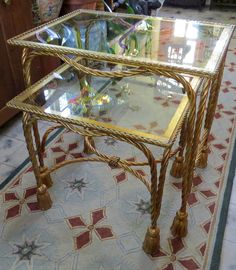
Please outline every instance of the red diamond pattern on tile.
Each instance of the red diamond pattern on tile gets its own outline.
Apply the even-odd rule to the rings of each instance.
[[[223,112],[227,115],[230,115],[228,116],[233,115],[234,115],[234,112],[230,111],[227,110],[227,111],[224,110]]]
[[[176,254],[182,250],[185,249],[185,244],[181,238],[176,238],[178,237],[169,239],[168,240],[172,253],[175,254]]]
[[[86,227],[86,223],[85,222],[81,216],[75,216],[77,217],[72,217],[67,219],[67,220],[69,224],[69,225],[72,229],[82,227]]]
[[[171,183],[173,187],[174,185],[175,189],[180,190],[182,189],[182,182],[174,182],[176,183]]]
[[[223,172],[224,166],[222,165],[218,167],[217,166],[216,170],[221,173]]]
[[[188,203],[190,207],[194,206],[200,203],[199,202],[199,201],[197,197],[196,193],[193,192],[189,194]]]
[[[162,251],[159,247],[152,256],[152,257],[159,258],[159,257],[163,257],[167,256],[167,252],[166,254],[163,250]]]
[[[21,206],[18,204],[8,209],[7,212],[6,219],[9,219],[14,217],[19,216],[19,215],[21,211]]]
[[[75,158],[80,158],[84,157],[84,153],[80,153],[82,152],[78,153],[70,153],[70,155],[71,155]]]
[[[37,190],[37,187],[30,187],[32,188],[27,188],[24,193],[24,198],[26,199],[36,194]]]
[[[211,198],[216,196],[216,194],[210,190],[201,190],[200,193],[206,198]]]
[[[199,175],[193,178],[193,186],[195,187],[199,185],[204,181],[202,179]]]
[[[183,269],[192,270],[196,270],[200,269],[200,267],[198,263],[197,263],[193,257],[188,257],[190,258],[181,259],[183,260],[178,260],[178,262],[185,268]]]
[[[140,169],[136,170],[136,172],[137,172],[143,176],[145,176],[146,175],[144,171]]]
[[[34,212],[39,210],[38,203],[36,202],[27,202],[28,198],[32,198],[31,197],[36,195],[36,187],[30,187],[26,189],[25,189],[23,193],[23,198],[19,196],[16,192],[12,193],[14,192],[8,193],[10,192],[5,193],[4,198],[4,202],[6,203],[11,201],[15,205],[8,207],[10,208],[6,209],[6,214],[5,216],[7,221],[10,218],[16,217],[20,215],[22,210],[22,206],[25,205],[30,212]]]
[[[225,153],[221,155],[222,159],[225,160],[226,160],[227,153]]]
[[[202,243],[199,248],[199,251],[202,256],[204,256],[206,249],[206,243]]]
[[[112,231],[112,227],[107,225],[101,225],[97,228],[96,224],[101,222],[104,218],[106,218],[105,208],[100,208],[102,209],[96,209],[90,212],[90,219],[91,223],[89,224],[88,224],[83,220],[81,216],[76,216],[67,218],[67,223],[71,230],[72,229],[73,229],[81,227],[85,227],[88,229],[87,230],[74,237],[75,244],[75,248],[78,250],[91,244],[92,242],[92,232],[96,232],[95,233],[100,240],[107,240],[115,237],[113,232]]]
[[[104,219],[105,218],[106,218],[105,214],[104,209],[97,209],[99,210],[94,210],[91,214],[91,218],[93,226],[94,225],[98,223]]]
[[[58,140],[57,139],[56,143],[62,143],[63,141],[63,139],[61,135]]]
[[[4,197],[4,201],[6,202],[9,201],[13,201],[17,200],[18,202],[19,198],[15,192],[11,192],[13,193],[5,193]]]
[[[229,91],[229,89],[227,88],[225,88],[220,91],[223,91],[224,93],[228,93]]]
[[[87,231],[80,233],[78,236],[74,237],[76,248],[78,250],[87,246],[91,244],[92,242],[92,233],[90,231]]]
[[[73,144],[69,144],[68,151],[71,151],[77,148],[78,147],[78,143],[71,143]]]
[[[128,180],[127,177],[126,173],[123,171],[118,174],[114,176],[114,178],[117,184],[119,184],[123,182]]]
[[[232,82],[230,81],[225,81],[222,83],[228,86],[232,84]]]
[[[207,206],[207,207],[212,215],[213,215],[215,208],[215,202],[212,203]]]
[[[57,158],[55,158],[57,164],[62,162],[66,160],[66,155],[63,155]]]
[[[26,173],[31,172],[33,172],[33,168],[31,166],[26,172]]]
[[[211,222],[212,221],[209,221],[205,222],[202,226],[202,227],[207,234],[208,234],[210,228]]]
[[[215,138],[213,134],[210,134],[208,138],[208,142],[211,142],[215,140]]]
[[[218,189],[220,185],[220,180],[216,182],[215,181],[215,185]]]
[[[31,203],[27,203],[27,205],[30,211],[33,212],[37,211],[41,211],[39,207],[38,202],[29,202]]]
[[[220,150],[225,149],[227,148],[222,144],[214,144],[214,147]]]
[[[54,153],[63,152],[65,151],[60,147],[58,146],[55,147],[51,147],[51,149]]]
[[[114,237],[112,230],[110,226],[106,226],[102,227],[97,227],[95,228],[95,232],[101,241],[102,240],[112,238]]]

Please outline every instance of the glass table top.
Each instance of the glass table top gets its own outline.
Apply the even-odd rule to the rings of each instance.
[[[149,17],[142,16],[92,11],[79,10],[53,22],[44,25],[10,40],[9,43],[29,47],[33,47],[37,45],[37,49],[43,49],[52,47],[58,50],[65,49],[70,53],[78,55],[82,52],[89,51],[91,56],[95,55],[100,57],[109,55],[112,59],[119,60],[125,59],[131,61],[150,63],[160,65],[176,66],[185,70],[188,69],[207,72],[215,72],[219,61],[223,55],[232,34],[234,27],[230,25],[208,23],[178,19],[173,19]]]
[[[150,74],[142,75],[119,79],[97,77],[82,74],[65,64],[46,78],[37,83],[15,98],[13,102],[20,103],[26,111],[32,111],[32,108],[36,108],[50,116],[51,115],[59,116],[66,121],[70,118],[83,127],[83,123],[92,123],[99,127],[104,127],[113,130],[117,130],[153,139],[157,139],[161,138],[167,141],[171,138],[188,105],[188,99],[181,85],[174,80]],[[117,69],[116,65],[112,67],[105,64],[100,64],[99,70]],[[196,77],[184,76],[195,88],[197,82]]]

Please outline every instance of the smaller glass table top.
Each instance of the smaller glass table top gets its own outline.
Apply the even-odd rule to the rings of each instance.
[[[147,64],[166,65],[181,68],[184,70],[190,69],[195,71],[212,72],[216,71],[218,64],[226,49],[234,28],[233,26],[213,23],[208,23],[178,19],[172,19],[149,17],[142,16],[91,11],[79,10],[60,19],[19,36],[10,40],[11,44],[40,49],[54,48],[54,51],[72,53],[77,55],[81,55],[88,52],[90,56],[109,57],[121,63],[125,60],[139,63],[143,62]]]
[[[149,74],[119,79],[96,77],[88,75],[82,75],[72,68],[67,65],[63,66],[43,80],[31,87],[13,100],[9,105],[20,104],[24,111],[35,112],[35,109],[48,115],[60,116],[65,122],[72,119],[77,124],[83,126],[84,123],[90,123],[98,127],[104,127],[110,129],[137,135],[147,138],[168,141],[172,136],[188,105],[188,99],[181,85],[174,80]],[[195,88],[199,81],[194,77],[185,77]],[[118,67],[107,66],[106,64],[99,64],[99,68],[105,70],[110,70]]]

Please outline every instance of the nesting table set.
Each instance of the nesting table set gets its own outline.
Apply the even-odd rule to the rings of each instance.
[[[170,230],[174,236],[186,237],[188,221],[187,204],[188,196],[191,190],[193,174],[195,166],[203,168],[207,167],[208,149],[208,139],[215,112],[227,50],[234,28],[230,25],[174,19],[160,18],[82,10],[78,10],[65,16],[38,27],[9,40],[9,44],[23,47],[22,62],[27,89],[8,103],[10,107],[23,110],[23,127],[29,153],[37,183],[37,199],[41,210],[48,210],[52,204],[48,189],[52,184],[50,174],[57,169],[68,164],[85,161],[96,162],[105,162],[114,167],[122,168],[134,175],[144,184],[150,193],[151,213],[151,224],[147,230],[143,245],[144,252],[151,255],[159,246],[160,230],[156,224],[160,213],[167,166],[171,157],[175,157],[170,174],[175,177],[182,177],[182,187],[181,206],[174,219]],[[64,161],[49,168],[44,165],[45,143],[51,131],[62,127],[84,136],[84,151],[86,155],[70,160]],[[137,162],[121,159],[118,152],[116,156],[109,156],[96,149],[94,137],[108,136],[132,145],[144,153],[146,160]],[[30,72],[33,58],[41,55],[48,55],[59,58],[64,64],[32,86]],[[41,138],[37,126],[38,119],[55,122],[57,126],[49,128]],[[136,170],[134,166],[150,166],[150,180]],[[161,157],[155,157],[149,147],[150,143],[164,150]],[[160,99],[169,102],[169,106],[160,106]],[[174,143],[179,136],[179,145],[174,148]],[[157,173],[157,164],[161,165]]]

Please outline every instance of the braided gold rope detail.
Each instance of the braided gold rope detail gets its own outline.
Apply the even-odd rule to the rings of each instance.
[[[195,94],[189,82],[187,82],[185,78],[181,75],[169,71],[165,71],[154,69],[149,68],[145,72],[151,72],[155,74],[162,75],[172,78],[182,84],[187,93],[189,99],[190,105],[190,117],[189,118],[191,123],[193,123],[194,112],[191,108],[193,108],[195,104]],[[122,134],[124,138],[128,135],[131,138],[137,138],[142,141],[158,145],[165,147],[168,145],[163,143],[159,141],[148,139],[141,136],[131,135],[126,134],[123,132],[107,130],[107,129],[103,127],[99,127],[99,129],[108,131],[108,134],[115,133],[119,136]],[[141,70],[136,69],[128,70],[116,71],[112,71],[108,73],[102,73],[105,71],[99,71],[100,73],[96,74],[97,70],[90,69],[86,72],[94,71],[97,76],[103,76],[105,75],[114,77],[115,75],[120,76],[126,74],[132,75],[140,72]],[[33,112],[42,116],[48,116],[47,114],[36,108],[32,108],[31,112]],[[98,129],[98,126],[82,122],[81,125],[86,128]],[[69,61],[70,65],[73,66],[77,64],[74,60],[68,58],[62,55],[62,59]],[[50,115],[50,120],[54,120],[56,122],[61,118],[64,123],[65,119],[63,117]],[[67,122],[79,125],[78,121],[73,120],[71,119],[67,119]],[[31,51],[32,57],[36,55],[43,53],[38,51]],[[20,105],[12,104],[10,101],[9,105],[16,108],[21,109]],[[49,51],[44,53],[48,55],[52,55]],[[80,64],[78,66],[86,69],[87,68]],[[176,138],[178,132],[175,132],[174,139]],[[59,57],[61,55],[55,54]],[[22,108],[24,110],[26,108]]]
[[[62,127],[61,125],[57,125],[55,126],[49,127],[44,134],[42,138],[41,144],[40,147],[40,153],[42,159],[45,151],[45,149],[47,139],[51,132],[55,131],[54,130]]]
[[[150,167],[151,181],[151,205],[151,228],[156,229],[157,223],[157,207],[156,203],[157,199],[157,168],[156,163],[154,157],[152,153],[144,144],[133,141],[132,143],[141,151],[143,152],[147,159]]]
[[[70,58],[60,54],[55,54],[56,56],[69,65],[74,67],[76,69],[83,72],[83,73],[95,76],[99,76],[106,77],[115,78],[113,77],[119,78],[128,77],[143,73],[145,72],[145,69],[138,68],[136,69],[125,70],[109,71],[103,71],[95,69],[90,68],[83,65],[77,62]]]
[[[41,156],[40,145],[40,136],[38,128],[38,124],[36,119],[34,119],[34,121],[32,123],[33,130],[34,134],[34,138],[37,149],[38,159],[39,159],[40,167],[44,167],[44,162],[42,154]]]
[[[188,197],[191,190],[192,185],[192,181],[195,164],[196,157],[198,146],[200,135],[201,134],[202,122],[204,117],[204,113],[206,105],[209,87],[212,80],[206,79],[204,83],[203,89],[201,93],[201,96],[200,103],[198,107],[198,112],[196,122],[197,120],[197,124],[194,131],[194,138],[193,143],[192,145],[188,145],[188,140],[187,143],[187,148],[186,152],[189,151],[188,157],[186,153],[186,160],[188,160],[189,158],[188,166],[185,167],[184,172],[183,182],[182,193],[182,203],[180,211],[185,212],[186,210]]]
[[[166,172],[168,164],[170,157],[170,152],[171,148],[166,148],[163,154],[163,158],[161,164],[159,179],[157,191],[156,209],[156,212],[155,219],[159,219],[158,218],[160,214],[162,200],[164,187],[165,182]]]
[[[208,138],[210,134],[211,127],[213,122],[217,104],[219,92],[220,92],[220,87],[223,75],[224,67],[225,57],[224,57],[222,62],[220,68],[219,74],[218,74],[213,78],[210,93],[207,109],[206,117],[205,121],[203,134],[200,145],[199,150],[199,154],[197,158],[197,162],[199,160],[201,153],[201,151],[207,151],[207,148]]]
[[[46,141],[50,133],[54,130],[58,128],[62,128],[64,126],[62,125],[55,125],[57,126],[50,127],[47,129],[43,136],[41,144],[41,148],[40,150],[43,154],[45,151],[45,149]],[[129,166],[146,166],[150,164],[147,162],[138,162],[134,161],[122,160],[121,162],[126,165]],[[177,148],[169,154],[170,158],[176,155],[181,149],[181,147],[179,147]],[[85,136],[89,136],[89,135],[94,137],[95,135],[95,133],[91,132],[88,131],[90,130],[86,130],[86,132],[82,134]],[[82,133],[83,132],[78,132],[78,129],[74,127],[72,131],[76,133],[81,135]],[[108,135],[104,134],[104,135],[102,134],[96,133],[96,136],[101,136],[99,137],[106,136]],[[154,160],[157,163],[161,163],[162,159],[162,158]],[[118,140],[126,142],[126,139],[119,138],[121,139]],[[116,136],[113,136],[113,138],[118,139]],[[111,135],[110,137],[112,137]]]
[[[148,188],[149,184],[148,183],[142,175],[141,174],[141,178],[137,176],[139,173],[135,171],[128,166],[125,165],[120,162],[122,161],[118,161],[118,165],[122,167],[125,166],[125,170],[126,169],[133,174],[139,178],[147,187],[149,191],[151,194],[151,226],[152,228],[156,228],[157,220],[156,216],[157,217],[156,213],[157,213],[156,209],[157,191],[157,172],[156,163],[153,155],[151,151],[143,144],[139,142],[134,141],[130,139],[126,138],[125,141],[135,146],[141,151],[142,151],[148,160],[149,166],[150,166],[151,180],[151,190]],[[94,149],[88,140],[87,143],[94,153],[105,159],[107,156],[98,152],[95,148]]]
[[[124,169],[128,171],[139,179],[141,180],[150,192],[151,192],[149,183],[144,176],[141,175],[138,171],[134,170],[127,165],[125,164],[127,163],[120,159],[118,160],[117,161],[117,166],[122,167]],[[109,157],[108,155],[100,153],[95,147],[93,147],[88,138],[89,137],[85,137],[85,142],[86,140],[87,145],[91,150],[92,152],[102,159],[107,161],[108,164],[113,158],[114,157]],[[130,144],[134,144],[133,141],[129,141]]]
[[[185,115],[182,126],[181,133],[180,132],[179,146],[180,150],[173,163],[171,168],[170,173],[173,177],[180,178],[182,177],[183,173],[184,156],[183,158],[186,142],[186,119],[187,115]]]
[[[32,112],[36,114],[35,117],[39,118],[37,119],[45,120],[61,124],[63,126],[68,129],[77,133],[84,136],[109,136],[113,138],[126,141],[128,139],[137,140],[155,145],[163,147],[168,147],[169,145],[170,144],[166,143],[156,140],[133,134],[129,134],[125,132],[121,132],[116,130],[112,130],[107,128],[101,127],[94,124],[87,123],[83,122],[82,123],[76,120],[70,119],[66,119],[63,117],[56,115],[49,115],[36,108],[32,106],[29,111]],[[14,103],[10,106],[26,111],[27,110],[26,108]],[[84,129],[78,128],[74,126],[76,125],[80,125],[84,127]]]
[[[35,153],[34,145],[33,141],[31,128],[32,126],[32,120],[33,120],[31,115],[25,112],[23,112],[23,116],[22,118],[24,134],[25,137],[28,150],[30,159],[31,159],[32,165],[34,172],[37,184],[37,187],[39,187],[43,184],[42,183],[40,175],[40,172],[37,160]]]
[[[181,156],[182,158],[186,144],[186,121],[187,115],[185,115],[183,122],[182,128],[181,130],[179,144],[180,150],[178,156]]]
[[[31,52],[28,48],[24,48],[22,53],[22,57],[23,75],[26,86],[27,87],[31,86],[31,66],[32,60],[37,56],[42,54],[38,51],[32,50]]]

